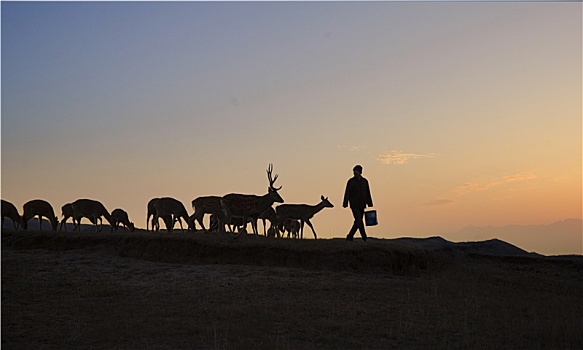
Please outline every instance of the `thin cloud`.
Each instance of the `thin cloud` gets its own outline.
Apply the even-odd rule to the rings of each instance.
[[[513,175],[503,177],[499,180],[493,181],[485,184],[473,183],[466,183],[454,190],[454,194],[459,196],[468,193],[474,192],[485,191],[497,186],[509,183],[521,181],[526,181],[536,179],[537,177],[535,174],[526,172],[527,173],[520,173]]]
[[[352,146],[338,145],[337,148],[341,150],[347,150],[353,152],[355,152],[363,150],[366,147],[362,146]]]
[[[399,165],[406,164],[410,159],[429,158],[434,157],[434,154],[425,154],[405,153],[400,151],[392,150],[376,156],[377,160],[384,164],[391,165]]]
[[[433,199],[429,201],[424,203],[423,202],[423,206],[437,206],[450,204],[454,202],[453,200],[449,199]]]

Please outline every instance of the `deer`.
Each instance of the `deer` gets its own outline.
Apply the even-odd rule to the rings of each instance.
[[[274,208],[273,207],[269,207],[269,208],[259,215],[259,217],[262,221],[264,230],[264,235],[268,236],[267,235],[266,221],[267,219],[270,223],[270,228],[275,226],[277,222],[277,215]]]
[[[322,194],[321,198],[321,202],[316,205],[298,204],[284,204],[280,205],[275,209],[279,219],[279,223],[285,223],[287,219],[300,220],[300,238],[303,239],[303,233],[304,223],[308,224],[312,231],[316,240],[318,238],[310,220],[315,214],[326,208],[333,208],[334,206],[329,202],[327,197],[325,198]]]
[[[290,238],[290,234],[292,238],[298,238],[300,229],[300,222],[299,220],[287,219],[283,224],[283,231],[287,231],[287,237]]]
[[[102,228],[97,226],[97,221],[103,216],[109,223],[111,227],[111,232],[113,232],[114,226],[114,222],[111,216],[103,204],[98,201],[89,199],[79,199],[71,204],[73,209],[73,220],[76,225],[75,230],[80,231],[80,224],[83,217],[87,218],[95,225],[96,231],[101,231]]]
[[[133,222],[130,222],[129,217],[127,212],[122,209],[117,208],[112,211],[111,216],[113,220],[114,224],[114,231],[118,231],[117,230],[120,224],[123,224],[126,228],[130,230],[130,232],[134,232],[135,230],[135,226]]]
[[[161,216],[168,225],[168,221],[164,217],[168,215],[172,216],[170,228],[167,224],[167,230],[170,232],[172,232],[175,220],[177,219],[180,224],[182,232],[184,230],[182,224],[181,218],[185,220],[187,224],[189,229],[193,229],[194,224],[191,220],[183,204],[179,201],[173,198],[168,197],[164,197],[154,201],[155,212],[154,216],[154,220],[156,223]]]
[[[152,231],[155,231],[153,230],[159,231],[159,220],[154,221],[154,217],[156,213],[155,202],[159,200],[161,198],[153,198],[148,202],[147,209],[147,231],[149,231],[150,216],[151,218],[152,216]],[[168,215],[162,216],[160,214],[159,218],[162,218],[167,227],[171,224],[173,225],[175,221],[176,220],[171,217],[173,216],[168,217]]]
[[[66,203],[61,207],[63,219],[62,219],[60,224],[59,231],[61,231],[63,227],[64,225],[65,227],[65,231],[67,231],[66,223],[69,218],[73,218],[74,215],[73,210],[72,203]],[[73,219],[73,222],[74,226],[73,231],[75,231],[75,223]]]
[[[246,228],[247,223],[251,222],[251,218],[247,218],[247,220],[244,224],[242,217],[232,217],[228,223],[226,220],[224,211],[221,210],[220,212],[210,215],[210,226],[209,230],[214,231],[212,230],[216,230],[219,232],[224,232],[224,226],[227,225],[229,232],[234,233],[235,229],[238,232],[243,232]]]
[[[22,222],[22,218],[18,212],[17,208],[10,202],[3,200],[1,200],[1,207],[2,217],[1,222],[3,227],[5,217],[7,217],[12,220],[14,226],[14,230],[16,231]]]
[[[191,204],[194,211],[194,213],[191,217],[194,226],[195,219],[199,223],[203,231],[207,231],[203,223],[203,219],[205,214],[214,214],[216,218],[216,216],[224,211],[221,204],[221,197],[217,196],[205,196],[203,197],[199,197],[194,199]],[[209,229],[210,231],[213,226],[211,222]]]
[[[224,210],[226,222],[231,222],[232,218],[237,217],[242,218],[243,222],[247,222],[248,218],[251,218],[252,229],[255,235],[257,235],[257,220],[260,214],[262,213],[270,207],[276,202],[283,203],[284,201],[278,192],[282,187],[276,188],[273,186],[278,177],[277,173],[274,178],[272,177],[273,165],[269,164],[267,171],[267,175],[269,182],[268,193],[262,196],[233,193],[225,195],[221,199],[221,204]],[[240,231],[236,238],[240,235],[241,231]]]
[[[62,219],[59,227],[59,231],[62,231],[63,225],[65,228],[66,233],[67,231],[66,221],[70,218],[72,218],[74,227],[73,226],[73,231],[76,231],[77,226],[74,220],[74,215],[73,210],[72,203],[66,203],[66,204],[62,206],[62,213],[63,219]],[[93,218],[86,217],[94,224],[96,224],[97,223],[93,221]],[[101,216],[98,220],[99,221],[101,226],[103,226],[102,220]]]
[[[39,199],[35,200],[32,200],[24,204],[23,209],[22,226],[26,231],[28,227],[28,220],[32,219],[33,217],[38,216],[39,224],[39,230],[42,230],[42,217],[46,217],[50,221],[51,225],[53,231],[56,231],[58,224],[58,218],[55,214],[51,204],[46,201]]]

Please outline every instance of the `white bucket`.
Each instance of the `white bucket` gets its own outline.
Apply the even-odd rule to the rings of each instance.
[[[365,225],[368,226],[374,226],[378,224],[376,210],[369,210],[371,211],[366,211],[364,212],[365,220]]]

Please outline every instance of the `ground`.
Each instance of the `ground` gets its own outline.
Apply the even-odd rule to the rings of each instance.
[[[230,237],[193,236],[189,234],[162,236],[149,233],[129,234],[57,234],[48,232],[2,233],[2,347],[9,349],[121,349],[346,349],[523,348],[583,348],[583,264],[580,260],[482,255],[446,256],[429,251],[382,241],[358,242],[273,240],[254,238],[236,242]],[[200,249],[211,252],[201,259]],[[184,247],[198,254],[188,254]],[[226,256],[241,256],[240,260]]]

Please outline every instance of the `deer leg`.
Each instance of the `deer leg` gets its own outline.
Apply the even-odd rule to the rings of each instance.
[[[184,231],[181,218],[179,217],[178,216],[177,220],[179,223],[181,228],[181,232],[182,232]]]
[[[204,213],[205,212],[200,213],[203,215],[201,215],[195,212],[195,220],[193,220],[193,226],[195,226],[194,223],[194,222],[198,222],[202,228],[202,230],[206,232],[206,229],[203,223]],[[196,230],[196,227],[192,227],[194,228],[192,229]],[[210,226],[209,229],[210,231]]]
[[[301,228],[300,235],[300,239],[303,239],[303,234],[305,221],[304,220],[300,220],[301,222]]]
[[[309,219],[307,220],[306,221],[306,222],[311,229],[314,235],[314,238],[317,239],[317,236],[312,224]]]

